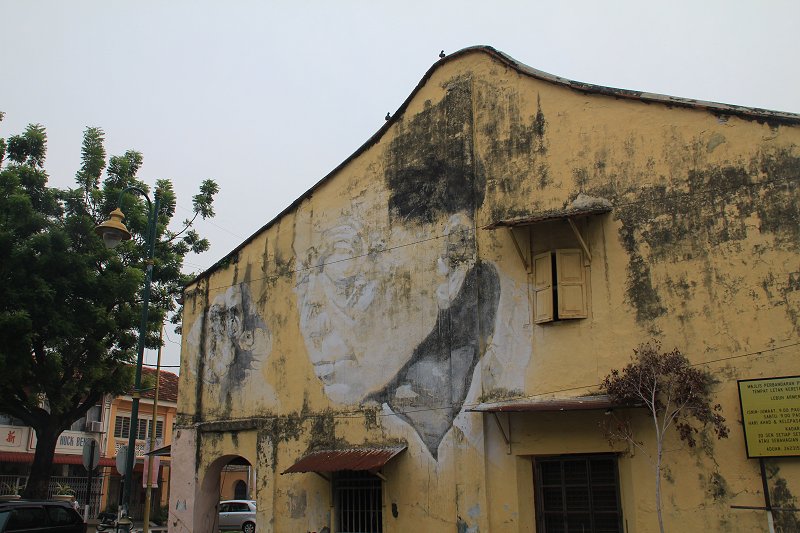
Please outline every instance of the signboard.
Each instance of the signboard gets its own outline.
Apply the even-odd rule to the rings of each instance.
[[[88,470],[94,470],[98,466],[100,455],[99,444],[93,439],[89,439],[89,441],[84,444],[82,462],[84,467]]]
[[[748,458],[800,456],[800,375],[762,379],[739,380],[738,384],[742,417]]]
[[[68,431],[64,431],[59,437],[56,446],[55,452],[65,454],[74,454],[81,455],[83,452],[83,448],[86,443],[93,439],[96,434],[84,432]],[[31,431],[31,436],[30,449],[35,449],[37,443],[37,439],[34,431]]]
[[[6,449],[15,451],[24,450],[28,443],[30,428],[28,427],[18,426],[0,425],[0,449]]]
[[[124,445],[119,447],[116,453],[116,468],[118,472],[122,475],[126,474],[127,453],[128,445]]]

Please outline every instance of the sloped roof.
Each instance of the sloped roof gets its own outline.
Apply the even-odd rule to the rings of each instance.
[[[185,286],[190,286],[211,274],[264,231],[269,228],[313,193],[319,187],[330,179],[349,163],[372,146],[378,143],[385,133],[403,113],[414,97],[418,93],[435,71],[445,64],[470,54],[481,53],[485,54],[523,75],[558,85],[584,93],[596,94],[651,103],[658,103],[673,107],[679,107],[703,110],[722,116],[731,115],[772,124],[800,124],[800,115],[792,113],[691,99],[633,90],[615,88],[575,81],[560,77],[528,66],[489,46],[481,45],[465,48],[444,57],[434,63],[402,104],[380,128],[377,132],[352,154],[277,215],[213,265],[190,281]]]
[[[168,371],[162,370],[160,372],[159,397],[159,401],[168,401],[177,403],[178,393],[178,375]],[[142,376],[150,376],[155,380],[156,368],[142,367]],[[154,399],[155,395],[155,389],[152,389],[142,392],[141,397],[144,398]]]

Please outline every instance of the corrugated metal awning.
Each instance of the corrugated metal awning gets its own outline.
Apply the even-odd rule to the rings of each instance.
[[[393,458],[408,447],[404,445],[397,446],[352,448],[342,449],[322,450],[311,453],[302,457],[282,473],[323,472],[333,472],[345,470],[375,472],[379,470]]]
[[[0,463],[33,463],[34,457],[34,453],[18,452],[0,452]],[[82,465],[82,455],[62,454],[56,453],[53,458],[53,464],[65,464]],[[115,457],[100,457],[99,464],[100,467],[112,467],[116,465]]]
[[[482,403],[465,410],[473,412],[495,413],[500,412],[543,412],[589,410],[603,410],[621,406],[613,403],[607,394],[566,398],[525,399]]]
[[[493,230],[503,227],[516,227],[532,225],[544,222],[557,220],[608,213],[612,210],[612,206],[603,204],[578,207],[571,207],[559,210],[552,210],[521,217],[496,221],[484,227],[483,229]]]

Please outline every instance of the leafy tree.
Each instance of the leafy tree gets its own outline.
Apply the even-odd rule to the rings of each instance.
[[[655,494],[657,514],[660,530],[664,532],[661,497],[662,462],[665,436],[672,431],[677,431],[679,438],[692,448],[697,444],[697,434],[709,428],[719,439],[728,437],[728,429],[719,404],[712,404],[712,389],[716,381],[708,371],[693,367],[688,360],[678,349],[663,353],[658,342],[643,344],[635,350],[631,362],[621,371],[614,369],[604,380],[601,387],[615,404],[629,406],[642,406],[646,408],[654,424],[655,454],[634,436],[630,420],[621,418],[614,412],[604,428],[610,440],[623,440],[642,451],[651,463],[655,473]]]
[[[36,431],[37,447],[24,497],[45,497],[58,436],[108,393],[117,395],[129,392],[132,385],[146,256],[143,239],[148,213],[147,205],[140,197],[126,193],[121,201],[133,239],[108,251],[93,230],[120,202],[120,193],[126,186],[136,186],[162,199],[157,219],[157,239],[146,346],[153,349],[159,344],[158,331],[166,316],[177,311],[175,299],[187,277],[180,272],[186,253],[206,251],[210,243],[189,227],[196,217],[213,217],[213,198],[219,187],[211,180],[203,181],[198,194],[193,197],[194,216],[179,233],[168,230],[177,202],[170,181],[157,180],[154,192],[137,178],[143,155],[133,150],[106,160],[103,130],[89,127],[84,132],[81,166],[76,175],[77,187],[65,190],[48,186],[44,164],[48,137],[42,125],[31,125],[22,133],[0,141],[0,410],[19,419]]]

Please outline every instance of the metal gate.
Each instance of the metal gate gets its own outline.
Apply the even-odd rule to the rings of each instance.
[[[382,533],[382,491],[381,480],[377,477],[366,472],[358,471],[340,471],[335,474],[333,482],[334,499],[336,512],[336,533]]]

